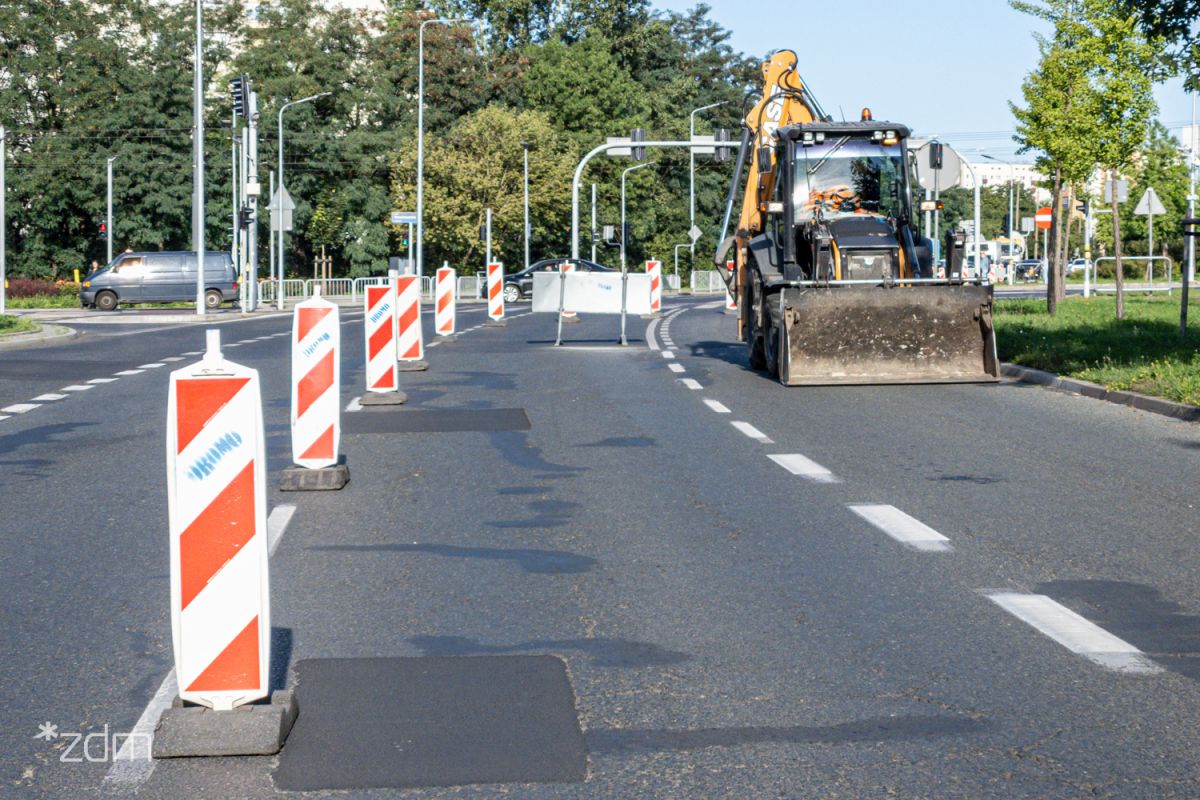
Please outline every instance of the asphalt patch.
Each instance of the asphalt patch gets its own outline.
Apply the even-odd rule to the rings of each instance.
[[[455,409],[419,410],[415,409],[373,410],[342,415],[342,431],[347,434],[430,433],[457,432],[485,432],[526,431],[531,429],[531,424],[523,408],[500,408],[496,409]]]
[[[555,656],[510,656],[335,659],[309,659],[296,663],[296,691],[301,713],[279,759],[274,778],[276,788],[289,791],[348,790],[450,786],[489,783],[580,783],[586,776],[587,747],[577,719],[574,694],[563,661]]]

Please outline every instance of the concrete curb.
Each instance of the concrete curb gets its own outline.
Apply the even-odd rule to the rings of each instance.
[[[1076,394],[1112,403],[1129,406],[1140,410],[1190,422],[1200,421],[1200,408],[1160,398],[1129,391],[1111,391],[1100,385],[1072,378],[1066,378],[1053,373],[1004,362],[1001,367],[1001,375],[1021,382],[1034,384],[1057,390]]]
[[[9,349],[15,349],[26,346],[37,346],[48,345],[72,339],[79,335],[78,331],[67,326],[49,323],[37,323],[41,325],[41,329],[37,331],[7,335],[0,338],[0,350]]]

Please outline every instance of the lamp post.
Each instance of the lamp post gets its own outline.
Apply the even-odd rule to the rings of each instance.
[[[285,278],[284,233],[284,197],[286,192],[284,177],[284,157],[283,118],[284,111],[290,107],[313,101],[322,97],[329,96],[332,92],[324,92],[295,101],[286,102],[281,106],[278,115],[278,171],[279,175],[278,206],[278,218],[279,224],[277,252],[277,259],[279,274],[279,288],[277,306],[281,311],[284,307],[283,290],[283,282]]]
[[[112,263],[112,246],[114,234],[113,227],[113,163],[117,160],[118,156],[107,157],[107,181],[106,244],[107,264]]]
[[[621,269],[623,273],[626,272],[626,177],[628,173],[645,167],[651,166],[651,162],[647,161],[633,166],[624,170],[621,176],[621,212],[620,257]]]
[[[195,9],[194,81],[193,92],[193,135],[194,141],[193,164],[193,208],[192,231],[193,246],[196,252],[196,315],[205,316],[204,297],[204,271],[205,249],[204,224],[204,143],[202,46],[203,31],[202,0],[196,0]]]
[[[678,262],[679,248],[689,248],[693,246],[691,243],[675,244],[674,247],[674,273],[677,280],[678,280]]]
[[[695,228],[695,198],[694,169],[695,161],[693,148],[689,147],[689,217],[690,223],[689,232]],[[724,105],[729,101],[722,101],[710,104],[692,110],[689,115],[689,141],[694,140],[695,136],[694,127],[695,115],[700,112]],[[694,256],[694,241],[691,246],[691,251]]]
[[[530,142],[520,142],[523,149],[524,163],[524,176],[523,180],[524,196],[524,268],[528,269],[530,262],[530,230],[529,207],[529,152],[532,145]]]
[[[1015,167],[1010,161],[1008,164],[1010,175],[1008,183],[1009,190],[1008,205],[1008,228],[1005,233],[1009,243],[1009,262],[1006,268],[1009,278],[1008,284],[1012,285],[1013,271],[1013,250],[1014,216],[1013,195],[1015,179]],[[1006,163],[993,156],[981,152],[981,157],[1001,164]],[[1051,263],[1047,257],[1047,266]]]
[[[426,25],[439,24],[452,25],[470,21],[465,19],[436,18],[423,21],[419,26],[418,71],[418,145],[417,149],[416,252],[416,267],[418,276],[423,274],[423,118],[424,100],[423,96],[424,78],[424,51],[423,38]]]

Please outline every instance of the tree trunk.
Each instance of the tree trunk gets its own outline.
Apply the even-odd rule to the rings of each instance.
[[[1116,305],[1116,318],[1121,321],[1124,316],[1122,246],[1120,228],[1120,209],[1117,191],[1117,174],[1114,169],[1111,173],[1112,207],[1114,242]]]
[[[1061,190],[1061,168],[1055,167],[1053,196],[1054,200],[1054,207],[1052,211],[1052,226],[1051,235],[1053,250],[1053,257],[1048,252],[1047,289],[1047,310],[1050,315],[1056,314],[1059,297],[1059,288],[1060,280],[1058,252],[1061,235],[1061,212],[1058,200]]]
[[[1066,186],[1066,212],[1062,211],[1063,205],[1059,197],[1059,212],[1064,218],[1065,232],[1060,226],[1060,234],[1061,244],[1056,253],[1057,258],[1055,267],[1056,285],[1056,296],[1059,303],[1066,298],[1066,264],[1070,257],[1069,249],[1071,230],[1071,210],[1074,206],[1074,191],[1072,186]]]

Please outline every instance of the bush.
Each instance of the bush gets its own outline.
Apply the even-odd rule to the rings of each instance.
[[[8,281],[7,297],[14,299],[32,298],[39,296],[59,296],[59,288],[53,281],[27,278],[13,278]]]

